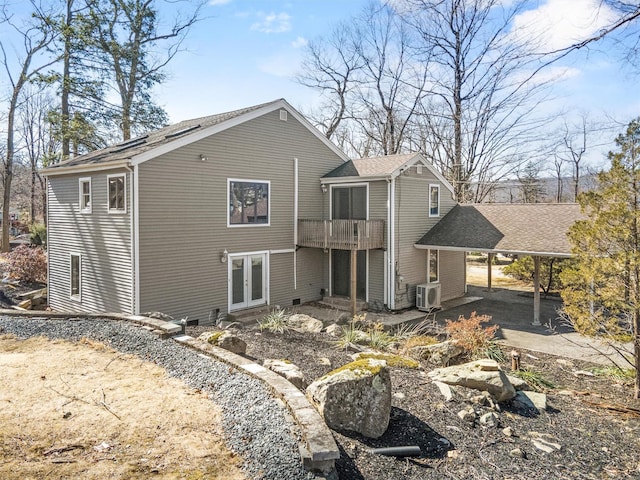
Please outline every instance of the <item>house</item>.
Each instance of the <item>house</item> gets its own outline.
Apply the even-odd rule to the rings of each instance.
[[[239,110],[187,121],[52,166],[42,171],[47,177],[49,276],[49,303],[58,311],[119,312],[134,314],[152,311],[206,323],[230,312],[272,305],[289,306],[333,295],[349,295],[353,283],[359,297],[373,308],[399,309],[415,305],[416,284],[436,284],[443,299],[464,295],[464,253],[415,248],[414,244],[455,205],[452,188],[420,154],[350,160],[283,99]]]

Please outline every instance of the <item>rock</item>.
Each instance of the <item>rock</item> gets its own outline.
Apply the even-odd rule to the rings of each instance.
[[[484,391],[477,395],[469,396],[469,400],[474,403],[483,406],[488,407],[496,411],[500,411],[500,406],[496,402],[492,395],[488,392]]]
[[[225,330],[226,331],[204,332],[197,339],[238,354],[246,354],[247,343],[232,333]]]
[[[526,458],[526,454],[519,448],[515,448],[509,452],[510,456],[520,458]]]
[[[511,427],[505,427],[502,431],[503,434],[508,437],[512,437],[514,435],[513,430]]]
[[[512,375],[506,374],[509,380],[517,392],[518,391],[528,391],[532,390],[532,387],[524,380],[519,377]]]
[[[332,364],[330,359],[325,357],[320,357],[319,359],[318,357],[318,362],[322,365],[329,366],[333,365]]]
[[[150,318],[157,319],[169,322],[175,319],[172,316],[165,314],[161,312],[145,312],[147,313],[142,313],[142,316]]]
[[[546,453],[552,453],[561,449],[561,445],[552,441],[554,440],[552,436],[548,434],[536,432],[532,431],[533,432],[529,432],[530,438],[534,447]]]
[[[384,360],[389,368],[403,368],[416,369],[420,367],[420,363],[415,360],[416,359],[390,353],[380,352],[358,352],[350,355],[354,361],[367,358],[378,360]]]
[[[285,378],[298,388],[302,390],[306,389],[307,383],[303,374],[299,367],[292,363],[286,360],[272,359],[265,359],[263,363],[264,366]]]
[[[218,338],[218,345],[219,347],[237,354],[245,354],[247,346],[246,342],[230,332],[226,331]]]
[[[336,324],[341,325],[345,325],[349,324],[352,320],[352,318],[350,314],[345,312],[341,314],[340,314],[338,318],[336,320]]]
[[[340,337],[343,331],[341,326],[336,323],[330,325],[325,329],[326,333],[334,337]]]
[[[453,391],[449,385],[445,383],[438,381],[433,381],[432,383],[438,388],[441,393],[445,398],[445,402],[446,400],[448,402],[453,400]]]
[[[323,323],[319,320],[305,314],[292,314],[287,320],[287,326],[292,330],[304,333],[320,333],[323,328]]]
[[[458,417],[462,420],[471,424],[472,424],[476,421],[477,416],[473,408],[469,407],[467,408],[462,410],[457,413]]]
[[[362,359],[351,363],[337,369],[312,383],[307,389],[307,394],[316,405],[322,417],[330,428],[338,430],[348,430],[356,432],[370,438],[377,438],[384,434],[389,424],[391,409],[391,378],[385,362],[380,360]]]
[[[507,401],[515,397],[516,392],[506,375],[500,368],[496,361],[485,359],[454,366],[439,368],[427,373],[431,379],[452,385],[457,385],[488,392],[499,402]]]
[[[392,394],[393,398],[400,400],[404,400],[406,397],[407,396],[403,393],[401,392],[397,392]]]
[[[574,376],[580,376],[595,377],[595,375],[593,372],[582,370],[578,370],[572,372]]]
[[[547,399],[545,394],[531,391],[518,391],[513,401],[514,406],[531,410],[538,412],[546,410],[547,406]]]
[[[458,357],[464,353],[464,349],[458,345],[455,341],[447,341],[430,345],[424,345],[413,347],[408,350],[408,354],[413,357],[428,360],[434,364],[446,366],[454,359]]]
[[[482,415],[479,420],[480,424],[487,427],[497,427],[499,424],[499,419],[498,415],[494,412],[489,412]]]

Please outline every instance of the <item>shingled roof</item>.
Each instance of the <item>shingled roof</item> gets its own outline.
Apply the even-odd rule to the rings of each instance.
[[[130,140],[82,155],[48,167],[41,172],[47,175],[55,175],[83,169],[105,169],[145,161],[153,156],[169,151],[179,145],[196,140],[228,126],[279,108],[285,109],[297,118],[340,156],[346,161],[346,155],[327,139],[283,99],[273,101],[228,112],[183,121],[160,129]]]
[[[341,177],[348,176],[371,177],[387,176],[391,174],[416,158],[419,154],[413,153],[408,154],[403,154],[363,158],[351,160],[333,170],[322,178]]]
[[[430,248],[446,250],[456,250],[477,251],[564,257],[571,256],[571,248],[567,235],[568,230],[575,222],[583,217],[578,204],[479,204],[475,205],[457,205],[415,244],[417,248]]]

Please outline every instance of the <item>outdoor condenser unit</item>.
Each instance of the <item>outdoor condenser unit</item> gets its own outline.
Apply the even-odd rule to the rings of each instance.
[[[441,301],[441,285],[438,283],[427,284],[417,285],[416,290],[416,307],[420,310],[425,311],[429,311],[434,308],[440,307]]]

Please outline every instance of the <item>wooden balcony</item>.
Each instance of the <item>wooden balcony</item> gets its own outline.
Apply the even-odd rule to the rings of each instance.
[[[358,250],[384,248],[384,220],[321,220],[299,219],[298,224],[298,246],[320,248],[325,249]]]

